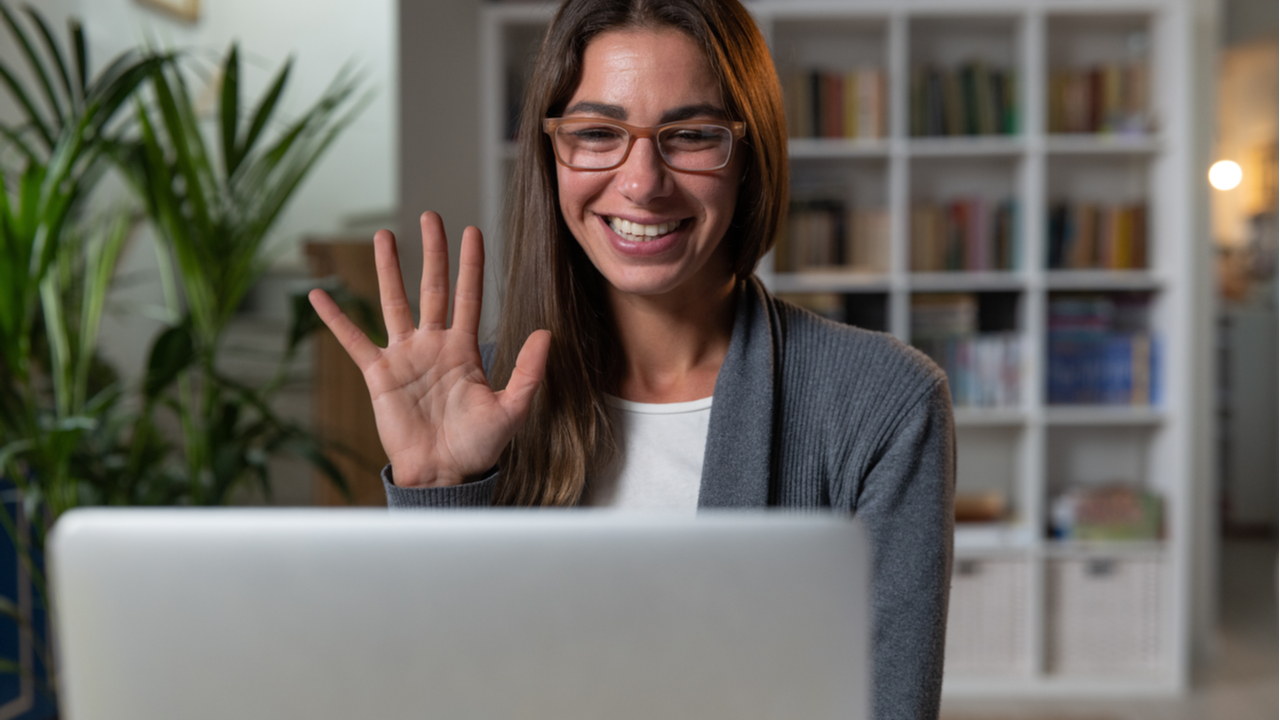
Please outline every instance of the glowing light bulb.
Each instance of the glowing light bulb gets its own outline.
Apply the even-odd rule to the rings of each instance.
[[[1242,179],[1242,169],[1237,163],[1229,160],[1223,160],[1212,165],[1208,175],[1210,183],[1215,189],[1226,191],[1233,189],[1239,185]]]

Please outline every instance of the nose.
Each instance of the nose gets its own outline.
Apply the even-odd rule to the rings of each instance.
[[[649,205],[653,200],[669,195],[673,188],[673,181],[668,168],[662,163],[654,138],[637,138],[626,160],[616,171],[616,183],[621,194],[631,202],[638,206]]]

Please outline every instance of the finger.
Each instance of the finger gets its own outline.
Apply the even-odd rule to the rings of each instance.
[[[407,300],[399,263],[398,252],[394,235],[386,230],[380,230],[374,237],[375,261],[383,315],[389,338],[395,340],[411,333],[414,329],[411,311]]]
[[[484,249],[482,235],[478,228],[469,225],[463,232],[457,283],[455,293],[452,328],[474,335],[478,334],[482,302],[483,286]]]
[[[516,364],[506,388],[499,395],[499,400],[508,413],[515,417],[518,422],[522,422],[529,409],[535,391],[544,378],[550,345],[551,334],[545,330],[537,330],[529,336],[517,357]]]
[[[362,372],[378,359],[381,351],[342,311],[325,291],[317,288],[309,292],[309,300],[322,320]]]
[[[445,329],[449,299],[448,294],[448,248],[442,220],[438,213],[427,211],[420,218],[423,248],[423,274],[421,288],[421,320],[420,327],[427,329]]]

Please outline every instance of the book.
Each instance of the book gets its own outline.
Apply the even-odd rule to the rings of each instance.
[[[1120,480],[1094,485],[1077,485],[1053,499],[1050,516],[1051,534],[1055,539],[1089,541],[1121,541],[1154,540],[1161,537],[1163,528],[1163,503],[1160,496]]]
[[[795,138],[843,138],[878,139],[887,136],[887,100],[886,79],[883,69],[871,66],[849,69],[811,69],[788,74],[784,89],[784,93],[789,135]]]
[[[1147,212],[1145,204],[1116,205],[1108,206],[1085,202],[1058,202],[1050,205],[1048,221],[1048,251],[1046,261],[1049,269],[1072,269],[1135,270],[1147,267]]]
[[[975,272],[1012,270],[1018,267],[1020,236],[1017,218],[1017,202],[1011,198],[994,202],[982,197],[954,198],[944,203],[918,201],[911,209],[910,244],[912,270],[918,272],[963,271]]]
[[[815,269],[843,269],[861,272],[885,272],[888,268],[888,214],[885,208],[847,207],[843,200],[818,198],[793,201],[789,208],[788,219],[779,235],[775,251],[775,271],[780,272],[796,272]]]
[[[911,135],[920,137],[941,136],[1009,135],[1017,133],[1017,96],[1013,73],[1007,69],[991,67],[980,61],[972,61],[946,69],[931,65],[918,66],[912,70],[909,92]]]
[[[969,292],[913,295],[911,309],[911,343],[934,360],[947,375],[954,405],[974,407],[1015,407],[1020,401],[1022,339],[1016,331],[979,332],[980,304],[977,297]]]
[[[1053,298],[1049,301],[1046,364],[1046,399],[1051,404],[1149,405],[1158,399],[1159,365],[1153,337],[1147,328],[1150,300],[1140,295],[1067,295]]]
[[[1153,130],[1149,109],[1149,70],[1145,61],[1124,63],[1107,63],[1075,68],[1057,69],[1051,72],[1047,88],[1047,120],[1050,133],[1093,133],[1140,134]]]
[[[885,114],[887,106],[886,76],[879,68],[863,67],[852,74],[856,77],[856,103],[849,115],[856,118],[855,129],[847,136],[868,139],[881,138],[887,136],[887,124]]]

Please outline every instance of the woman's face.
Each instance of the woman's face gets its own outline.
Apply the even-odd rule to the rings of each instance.
[[[557,164],[560,208],[569,228],[595,266],[617,292],[650,295],[707,291],[722,286],[732,275],[727,245],[722,241],[733,215],[741,170],[738,150],[726,168],[706,174],[681,172],[665,167],[651,138],[636,139],[629,155],[621,166],[607,171],[579,171]],[[598,35],[584,50],[582,80],[567,105],[563,116],[615,119],[641,128],[676,121],[729,121],[717,83],[707,59],[693,40],[679,30],[615,30]]]

